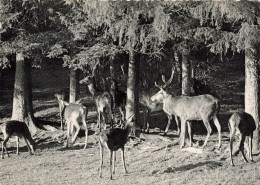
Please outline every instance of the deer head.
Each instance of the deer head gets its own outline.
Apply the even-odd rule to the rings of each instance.
[[[156,81],[155,84],[155,86],[160,89],[159,92],[158,92],[154,95],[151,97],[152,102],[153,101],[157,101],[161,103],[162,103],[164,99],[165,99],[168,94],[167,93],[164,89],[172,82],[175,70],[175,66],[173,66],[172,69],[172,71],[170,79],[166,82],[165,77],[166,76],[162,75],[162,81],[165,83],[162,85],[158,85]]]

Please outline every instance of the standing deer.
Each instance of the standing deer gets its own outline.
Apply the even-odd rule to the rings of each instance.
[[[113,99],[114,102],[113,103],[114,106],[113,109],[118,108],[121,115],[121,120],[124,121],[125,121],[125,115],[124,110],[125,112],[126,98],[127,96],[125,92],[121,91],[118,89],[118,85],[115,80],[111,80],[110,87],[110,94],[112,95]],[[115,96],[113,96],[114,93]]]
[[[181,136],[182,140],[181,144],[181,148],[183,148],[185,143],[185,139],[186,125],[187,121],[198,120],[202,120],[207,130],[207,135],[203,145],[204,148],[207,143],[209,137],[212,131],[209,121],[213,118],[214,123],[217,128],[219,137],[219,141],[218,148],[222,147],[221,146],[221,126],[217,118],[217,116],[220,107],[219,100],[208,94],[204,95],[195,96],[189,97],[191,96],[177,96],[175,97],[166,92],[164,89],[167,85],[171,83],[173,75],[173,72],[170,78],[166,83],[164,75],[163,77],[164,85],[160,86],[155,82],[155,86],[161,90],[151,97],[151,101],[157,101],[163,103],[163,108],[164,112],[168,115],[173,115],[178,116],[181,120]],[[190,147],[192,144],[191,129],[188,123],[188,129],[190,141]],[[172,70],[174,72],[174,66]]]
[[[234,165],[232,155],[233,143],[234,137],[236,133],[239,135],[239,145],[238,143],[239,148],[238,152],[241,151],[243,158],[245,162],[248,162],[245,156],[244,151],[244,143],[247,138],[248,142],[248,147],[246,147],[248,155],[251,161],[253,161],[252,154],[252,143],[253,133],[256,128],[256,125],[254,119],[250,114],[243,112],[237,112],[233,114],[232,115],[229,120],[228,124],[230,132],[230,157],[231,161],[230,164],[233,165]]]
[[[6,144],[11,136],[16,136],[17,150],[17,155],[19,155],[19,138],[24,138],[26,144],[28,148],[29,153],[32,154],[34,153],[36,144],[35,143],[31,136],[31,134],[26,124],[26,123],[18,121],[13,120],[2,123],[0,126],[0,129],[4,136],[4,140],[2,142],[2,147],[1,158],[4,159],[4,148],[9,158],[9,154],[6,147]]]
[[[104,147],[108,149],[110,158],[110,178],[112,181],[112,174],[115,174],[115,164],[116,152],[118,149],[122,149],[121,150],[122,161],[125,173],[127,173],[126,166],[125,167],[124,148],[125,143],[126,145],[127,140],[132,128],[133,128],[133,116],[131,116],[131,117],[127,119],[124,129],[120,128],[112,128],[105,130],[102,131],[99,136],[100,157],[100,161],[99,176],[101,179],[102,175],[103,157]]]
[[[80,84],[85,84],[87,85],[90,92],[94,98],[95,103],[96,105],[98,116],[98,120],[99,132],[101,132],[101,114],[104,122],[104,126],[106,129],[107,118],[107,114],[109,114],[111,120],[113,120],[113,116],[112,111],[113,103],[111,94],[109,92],[99,91],[96,88],[95,81],[93,76],[87,76],[87,77],[79,81]],[[110,120],[111,128],[113,127],[113,122],[111,121]]]
[[[77,138],[78,134],[80,130],[81,124],[83,124],[85,131],[85,144],[84,148],[85,150],[87,146],[88,136],[88,131],[86,121],[85,122],[86,118],[88,112],[86,107],[80,104],[74,103],[69,103],[65,101],[61,100],[59,101],[64,105],[62,105],[64,108],[61,113],[65,120],[67,124],[67,140],[65,145],[66,149],[68,147],[69,139],[70,135],[72,135],[74,127],[76,128],[76,131],[73,137],[72,138],[72,144],[74,144]]]
[[[65,92],[61,92],[63,93],[55,93],[54,95],[57,99],[59,106],[59,110],[61,125],[61,129],[64,130],[64,121],[63,117],[62,112],[64,108],[64,103],[63,103],[65,95]]]
[[[65,106],[64,101],[65,93],[64,91],[60,93],[55,93],[54,95],[57,99],[59,107],[59,112],[61,123],[61,129],[64,130],[64,123],[65,125],[63,113]],[[80,99],[75,102],[74,103],[78,104],[82,104],[82,99]]]

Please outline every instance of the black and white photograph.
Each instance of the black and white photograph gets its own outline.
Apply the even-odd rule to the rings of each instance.
[[[260,134],[259,130],[260,118],[259,80],[260,76],[260,0],[63,0],[0,0],[0,143],[1,150],[0,169],[0,185],[57,185],[61,184],[94,185],[140,185],[215,185],[260,184]]]

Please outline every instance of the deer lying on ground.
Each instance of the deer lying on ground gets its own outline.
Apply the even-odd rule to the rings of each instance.
[[[101,114],[103,119],[105,129],[106,129],[107,117],[108,114],[111,120],[113,120],[112,107],[113,107],[112,103],[113,103],[111,94],[110,93],[105,91],[106,92],[98,91],[96,88],[95,81],[93,76],[87,76],[87,77],[79,81],[80,84],[85,84],[87,85],[90,92],[94,98],[95,103],[97,108],[98,118],[99,133],[100,131],[101,133]],[[112,129],[113,125],[113,121],[110,121],[111,127]]]
[[[112,128],[105,130],[102,131],[99,136],[100,156],[100,163],[99,176],[101,179],[102,175],[103,158],[103,154],[104,148],[107,148],[109,152],[110,160],[110,179],[112,179],[112,174],[115,174],[115,165],[116,151],[121,148],[122,161],[125,173],[127,173],[126,167],[125,165],[124,150],[124,146],[126,143],[130,132],[133,127],[133,116],[131,116],[126,122],[125,127],[124,129],[120,128]]]
[[[244,145],[246,138],[248,141],[248,147],[245,148],[248,149],[247,153],[251,161],[253,161],[252,154],[252,143],[253,133],[256,128],[256,125],[254,119],[250,114],[243,112],[237,112],[233,114],[232,115],[229,120],[228,124],[230,132],[230,157],[231,161],[230,164],[233,165],[234,165],[232,155],[233,143],[234,137],[236,133],[239,135],[239,141],[238,148],[239,146],[238,152],[241,151],[243,158],[245,162],[248,162],[245,156],[244,151]]]
[[[84,148],[85,150],[87,146],[88,136],[88,130],[87,125],[85,119],[86,121],[87,114],[88,112],[86,107],[80,104],[74,103],[69,103],[65,101],[61,100],[60,101],[60,102],[64,108],[62,111],[62,116],[64,116],[64,119],[67,124],[67,140],[65,145],[66,149],[68,147],[69,139],[70,135],[72,135],[74,127],[76,128],[76,130],[74,135],[72,138],[72,144],[74,144],[77,138],[78,134],[80,130],[81,124],[83,124],[85,131],[85,144]]]
[[[219,100],[210,95],[188,96],[177,96],[175,97],[166,92],[164,89],[172,80],[172,74],[171,77],[166,83],[164,79],[164,85],[160,86],[155,82],[155,86],[161,90],[151,97],[151,101],[157,101],[163,103],[163,108],[164,112],[168,115],[173,115],[178,116],[181,120],[181,137],[182,141],[181,144],[181,148],[183,148],[185,143],[185,139],[186,125],[187,121],[198,120],[202,120],[207,130],[207,135],[203,145],[204,148],[207,143],[209,137],[212,131],[209,120],[213,119],[214,123],[217,128],[219,137],[219,141],[218,148],[222,147],[221,146],[221,126],[217,118],[217,116],[220,107]],[[188,123],[188,129],[190,141],[190,146],[192,146],[192,142],[191,129]],[[174,67],[172,70],[174,71]]]
[[[18,121],[12,120],[13,121],[8,121],[1,124],[0,127],[1,132],[3,133],[4,139],[2,142],[2,147],[1,158],[4,159],[4,148],[9,158],[9,154],[6,147],[6,144],[11,136],[16,136],[17,150],[17,155],[19,155],[19,138],[24,138],[26,144],[28,148],[29,153],[32,154],[34,153],[36,145],[34,141],[31,136],[31,134],[26,124],[26,123]]]

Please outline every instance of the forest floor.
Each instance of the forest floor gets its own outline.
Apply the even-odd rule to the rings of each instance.
[[[196,123],[193,128],[195,133],[194,138],[199,145],[191,148],[187,147],[180,149],[179,140],[174,123],[166,137],[162,135],[167,122],[167,117],[161,112],[156,112],[152,114],[152,121],[150,133],[141,135],[141,140],[131,140],[126,144],[125,155],[128,174],[124,174],[121,158],[121,153],[117,151],[116,168],[116,173],[113,177],[113,181],[109,179],[109,160],[107,150],[104,158],[103,175],[102,179],[98,177],[98,171],[100,159],[97,136],[94,131],[96,119],[96,115],[94,109],[89,113],[87,121],[89,128],[89,139],[87,149],[83,151],[84,141],[84,134],[80,133],[79,137],[75,145],[65,149],[64,144],[66,137],[66,131],[62,131],[59,127],[58,105],[53,96],[58,79],[48,77],[46,82],[49,86],[40,85],[37,81],[46,78],[43,73],[39,78],[39,73],[35,72],[34,80],[36,85],[34,87],[34,107],[35,115],[38,119],[56,127],[56,131],[46,131],[42,130],[33,136],[38,146],[35,155],[28,155],[27,148],[23,140],[21,140],[21,151],[19,157],[15,153],[15,139],[11,138],[8,143],[8,148],[11,153],[9,159],[5,154],[5,159],[0,160],[0,185],[15,184],[194,184],[260,184],[260,155],[257,153],[253,153],[254,162],[246,163],[241,160],[241,153],[234,157],[234,162],[235,166],[230,166],[229,151],[229,131],[227,127],[227,122],[232,112],[239,110],[243,110],[244,72],[243,66],[239,65],[235,65],[231,63],[220,70],[215,72],[212,76],[216,75],[218,79],[211,79],[215,90],[221,97],[221,110],[218,117],[222,126],[222,146],[221,150],[216,149],[218,141],[217,137],[216,128],[212,125],[213,133],[210,137],[206,149],[202,150],[199,146],[201,146],[205,139],[206,130],[202,123]],[[1,89],[0,110],[0,122],[10,119],[12,107],[12,89]]]

